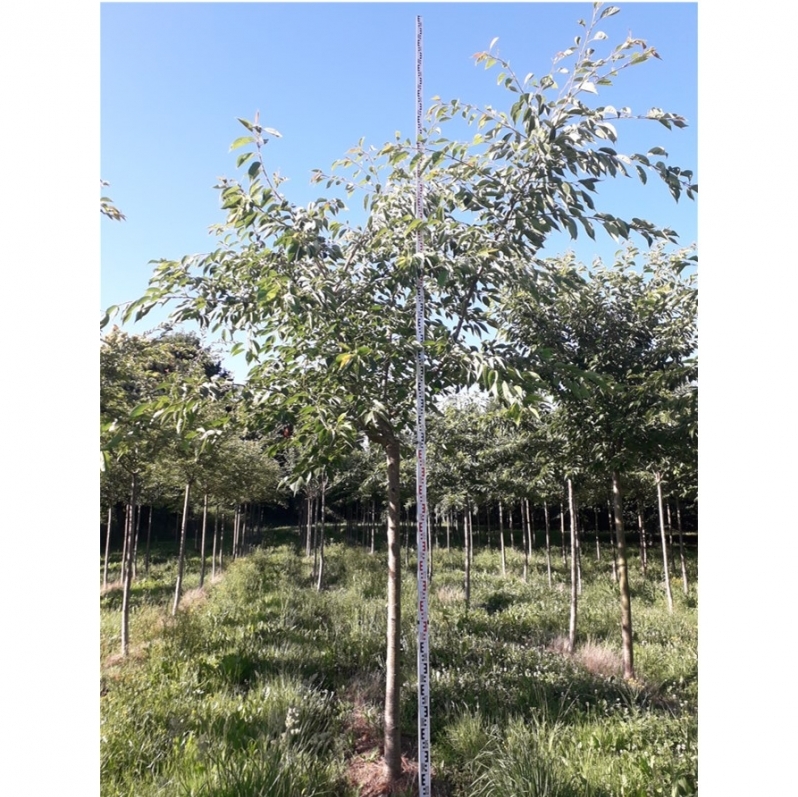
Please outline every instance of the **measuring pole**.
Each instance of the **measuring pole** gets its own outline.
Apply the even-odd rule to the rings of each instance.
[[[416,252],[418,263],[416,302],[416,329],[417,345],[416,378],[416,414],[417,450],[416,454],[417,506],[418,613],[417,618],[418,737],[419,797],[431,797],[430,754],[429,665],[428,614],[428,595],[426,461],[425,378],[425,357],[423,348],[425,339],[424,246],[421,228],[416,231]],[[422,17],[417,15],[416,60],[417,138],[416,147],[419,157],[423,152],[422,137],[423,133],[422,122],[423,109],[422,98]],[[416,219],[424,219],[421,157],[416,167]]]

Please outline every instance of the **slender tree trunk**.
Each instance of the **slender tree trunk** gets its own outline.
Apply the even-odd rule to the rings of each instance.
[[[223,567],[224,538],[225,522],[225,517],[223,513],[221,520],[220,528],[219,551],[219,571],[221,575]]]
[[[643,577],[645,578],[647,571],[647,545],[642,506],[639,500],[637,502],[637,515],[640,540],[641,560],[641,568]]]
[[[120,570],[120,581],[124,581],[124,573],[125,563],[128,557],[128,544],[130,537],[128,525],[128,512],[129,508],[127,504],[125,506],[125,515],[122,548],[122,552]]]
[[[669,558],[672,559],[673,545],[673,531],[670,500],[665,503],[667,523],[668,538],[669,554]]]
[[[613,527],[616,523],[616,519],[614,517],[610,499],[607,500],[608,522],[611,543],[612,557],[611,576],[613,583],[617,583],[618,578],[617,567],[617,561],[616,538],[613,534]]]
[[[520,505],[520,511],[522,531],[522,540],[524,552],[523,577],[523,582],[528,583],[529,562],[531,543],[530,539],[531,533],[529,522],[528,511],[525,513],[527,499],[522,499]]]
[[[237,554],[238,538],[239,532],[241,509],[239,504],[235,504],[233,530],[231,545],[231,559],[235,561]]]
[[[108,507],[105,549],[104,556],[103,579],[103,588],[107,588],[108,578],[110,547],[113,511],[113,506],[112,504]]]
[[[133,540],[132,579],[136,580],[138,576],[137,569],[137,555],[140,532],[141,510],[141,506],[139,503],[135,508],[135,532]]]
[[[656,474],[656,480],[658,500],[658,508],[663,558],[663,562],[664,580],[669,613],[673,614],[673,601],[669,573],[669,566],[664,517],[662,491],[662,480],[660,474]]]
[[[318,574],[319,544],[319,520],[320,502],[319,497],[314,497],[313,505],[314,507],[314,519],[312,540],[313,556],[312,579],[316,579]]]
[[[681,505],[678,497],[676,500],[676,512],[679,547],[682,578],[683,592],[686,597],[689,593],[685,555],[684,553],[683,534],[681,515]]]
[[[206,534],[208,507],[208,495],[205,491],[203,501],[203,511],[201,537],[200,550],[200,573],[199,586],[201,589],[204,585],[205,572],[206,566],[205,558],[206,544]]]
[[[371,535],[371,548],[369,549],[369,553],[374,554],[374,539],[376,532],[376,522],[374,516],[376,513],[374,507],[374,502],[372,499],[371,506],[371,529],[370,527]]]
[[[618,578],[620,593],[623,673],[623,677],[628,680],[635,677],[633,661],[633,646],[631,600],[629,585],[625,535],[623,520],[623,508],[619,473],[614,470],[612,475],[613,489],[613,498],[618,557]]]
[[[581,535],[579,529],[579,516],[573,496],[573,491],[572,482],[569,481],[569,504],[571,507],[570,511],[572,515],[571,521],[572,527],[576,529],[576,560],[577,590],[580,597],[582,593],[581,553]]]
[[[501,574],[504,579],[506,576],[506,554],[504,540],[503,511],[503,505],[501,501],[499,503],[499,516],[500,538],[501,564]]]
[[[514,545],[513,522],[513,508],[511,503],[508,507],[508,530],[510,541],[510,549],[514,552]]]
[[[219,507],[217,503],[214,519],[214,528],[212,546],[212,555],[211,578],[213,580],[216,574],[217,548],[218,544],[219,518]]]
[[[391,782],[397,780],[401,773],[400,704],[401,584],[401,575],[399,541],[400,491],[400,449],[398,440],[391,440],[385,447],[387,466],[387,499],[388,591],[386,670],[385,714],[384,719],[384,764],[385,772]]]
[[[326,481],[326,477],[322,477],[321,486],[320,532],[319,539],[319,561],[318,578],[316,586],[316,591],[321,591],[323,582],[325,559],[324,547],[325,537],[325,511]]]
[[[471,508],[469,503],[468,518],[469,550],[470,562],[473,569],[474,554],[475,550],[474,537],[473,520],[475,512]],[[477,532],[477,541],[479,541],[479,536]],[[478,513],[478,504],[475,511]]]
[[[245,552],[245,544],[247,537],[247,523],[249,515],[249,505],[245,502],[242,506],[240,516],[238,542],[238,547],[237,556],[244,556]]]
[[[410,569],[409,557],[410,545],[410,535],[409,533],[410,527],[409,510],[406,510],[404,522],[405,555],[405,568]],[[400,515],[401,517],[401,510]]]
[[[563,503],[561,501],[560,506],[560,517],[561,539],[561,548],[563,564],[565,566],[567,566],[567,557],[565,545],[565,512]]]
[[[466,508],[464,511],[464,545],[465,561],[464,578],[465,604],[467,611],[470,605],[471,581],[471,564],[472,560],[471,553],[471,536],[469,533],[469,524],[468,520],[469,514],[468,502],[466,502]]]
[[[307,558],[310,558],[312,552],[311,548],[312,542],[312,522],[313,518],[312,501],[310,494],[308,494],[307,499],[306,537],[306,548],[305,552]]]
[[[536,546],[535,534],[533,522],[533,515],[530,502],[528,498],[524,499],[526,514],[527,526],[529,534],[530,548],[530,554]]]
[[[446,517],[446,550],[447,556],[451,549],[452,535],[452,513],[450,509]]]
[[[153,511],[154,507],[150,503],[148,517],[148,524],[146,545],[145,552],[145,577],[149,576],[150,563],[151,541],[152,529]]]
[[[598,514],[597,509],[593,507],[594,518],[596,539],[596,556],[597,562],[601,560],[600,540],[599,527]]]
[[[577,616],[578,592],[576,523],[574,510],[572,482],[570,478],[567,481],[568,498],[570,513],[571,570],[570,614],[569,619],[569,629],[568,652],[573,653],[575,648]]]
[[[550,532],[550,517],[547,502],[544,501],[545,542],[548,586],[552,589],[552,568],[551,555]]]
[[[183,521],[181,529],[180,544],[178,559],[178,572],[173,605],[172,610],[172,616],[176,615],[181,595],[184,569],[185,548],[187,529],[187,522],[190,494],[191,483],[187,481],[185,492],[183,515]]]
[[[427,568],[428,588],[432,583],[434,567],[433,565],[434,557],[434,550],[437,550],[439,546],[437,539],[438,524],[435,523],[433,534],[433,514],[429,513],[427,517],[427,543],[429,554],[427,562]],[[433,538],[435,541],[435,545],[433,549]]]
[[[123,589],[121,627],[121,653],[124,658],[128,655],[129,642],[130,597],[132,578],[132,538],[134,527],[134,509],[138,499],[138,474],[134,473],[131,478],[131,494],[126,513],[124,554],[122,566],[122,573]]]

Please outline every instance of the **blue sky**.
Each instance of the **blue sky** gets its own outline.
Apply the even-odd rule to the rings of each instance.
[[[128,217],[123,224],[102,220],[101,308],[138,297],[145,290],[153,258],[177,258],[213,247],[207,227],[224,219],[213,185],[219,175],[234,176],[235,162],[228,145],[245,132],[235,117],[251,118],[257,108],[263,123],[283,133],[266,147],[267,164],[291,179],[284,190],[301,204],[320,196],[323,189],[308,182],[312,167],[325,170],[361,137],[378,148],[398,131],[409,138],[415,134],[415,16],[422,15],[424,28],[424,104],[428,107],[434,95],[508,108],[514,97],[496,85],[497,71],[474,65],[473,54],[486,49],[495,36],[498,50],[521,76],[531,71],[540,76],[549,72],[552,57],[582,32],[576,20],[591,17],[591,3],[275,3],[211,4],[108,3],[101,5],[101,175],[112,184],[105,191]],[[595,45],[609,49],[630,33],[656,47],[662,57],[627,70],[610,90],[602,89],[597,102],[629,107],[637,113],[656,106],[686,116],[689,128],[669,131],[656,122],[619,122],[619,152],[645,152],[654,145],[666,148],[671,163],[697,171],[697,6],[692,3],[620,3],[621,12],[600,23],[608,39]],[[631,179],[610,182],[601,189],[611,210],[648,219],[676,229],[685,245],[697,240],[696,203],[684,198],[676,205],[664,185],[651,180],[646,187]],[[553,255],[573,246],[581,259],[611,258],[618,245],[600,232],[596,242],[558,237],[546,249]],[[158,313],[135,327],[142,331],[164,316]]]

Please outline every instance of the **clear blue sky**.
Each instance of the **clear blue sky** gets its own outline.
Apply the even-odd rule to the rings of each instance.
[[[288,3],[194,4],[111,3],[101,6],[101,176],[112,184],[105,191],[128,217],[123,224],[102,220],[101,307],[139,297],[146,287],[153,258],[177,258],[213,247],[207,227],[224,219],[213,185],[219,175],[234,176],[236,166],[228,145],[245,132],[235,117],[251,118],[258,108],[263,123],[280,131],[283,137],[268,144],[267,163],[291,179],[285,189],[293,200],[305,203],[323,192],[308,182],[311,168],[326,169],[361,137],[379,147],[398,131],[411,138],[415,131],[415,16],[422,15],[424,28],[424,107],[437,95],[507,108],[513,97],[495,84],[498,69],[487,71],[473,62],[473,54],[486,49],[495,36],[500,53],[521,76],[531,71],[540,76],[549,72],[552,57],[582,31],[576,20],[592,15],[590,3]],[[684,115],[690,124],[686,129],[669,131],[656,122],[619,122],[619,151],[646,151],[654,145],[665,147],[673,164],[697,171],[697,6],[692,3],[620,3],[621,12],[601,22],[607,50],[630,33],[656,47],[662,57],[625,71],[614,88],[602,91],[597,101],[643,113],[654,106]],[[614,210],[675,228],[686,245],[696,240],[696,203],[684,198],[677,205],[659,181],[643,186],[631,178],[601,188]],[[573,245],[581,259],[590,261],[596,253],[608,259],[619,246],[601,232],[597,243],[558,238],[546,249],[553,255]],[[150,318],[135,327],[142,331],[153,324]]]

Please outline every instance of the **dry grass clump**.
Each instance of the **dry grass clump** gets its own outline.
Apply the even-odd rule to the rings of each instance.
[[[437,599],[443,604],[463,604],[465,600],[465,590],[461,587],[450,585],[445,585],[438,588],[436,592]]]
[[[605,643],[599,643],[589,640],[578,644],[572,655],[572,659],[593,675],[599,675],[604,677],[615,676],[620,676],[622,672],[622,660],[620,654],[610,646]],[[563,655],[568,655],[568,638],[561,635],[552,639],[547,646],[550,651]]]

